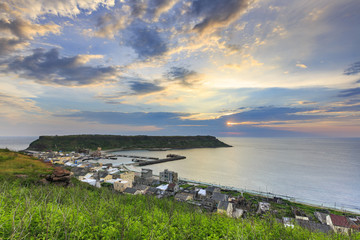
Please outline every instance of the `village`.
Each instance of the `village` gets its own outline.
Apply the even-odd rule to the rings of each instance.
[[[281,223],[286,227],[294,228],[295,224],[313,231],[317,231],[327,233],[333,232],[350,235],[356,231],[360,231],[360,216],[351,214],[344,215],[339,212],[335,213],[323,208],[316,208],[313,212],[305,211],[288,201],[277,197],[254,196],[244,192],[231,191],[210,185],[198,184],[180,179],[177,172],[166,169],[155,176],[152,170],[147,168],[142,168],[140,172],[130,171],[125,164],[119,164],[92,162],[87,161],[90,159],[109,158],[99,149],[94,152],[77,153],[75,152],[68,153],[56,152],[27,152],[30,154],[41,159],[45,162],[51,163],[55,166],[55,170],[52,175],[47,177],[44,181],[66,186],[70,184],[70,180],[73,176],[80,181],[91,185],[98,188],[105,187],[111,188],[114,192],[122,194],[141,195],[153,195],[159,198],[172,198],[177,201],[186,202],[206,211],[226,215],[232,218],[246,218],[252,216],[257,216],[264,217],[270,215],[275,216],[277,221]],[[289,208],[289,212],[284,210]]]

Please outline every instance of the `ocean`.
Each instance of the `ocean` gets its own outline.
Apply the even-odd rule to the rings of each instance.
[[[166,169],[178,172],[179,177],[198,181],[248,190],[264,192],[270,192],[274,194],[290,196],[296,201],[352,210],[360,212],[360,138],[351,139],[329,138],[218,138],[224,142],[233,146],[229,148],[215,148],[189,149],[165,151],[123,151],[118,153],[163,158],[170,153],[186,156],[187,159],[146,166],[156,174]],[[28,137],[24,138],[18,137],[0,137],[0,147],[7,147],[16,150],[25,148],[34,138]],[[129,162],[129,159],[121,159],[117,160],[102,160],[106,162],[119,163]]]

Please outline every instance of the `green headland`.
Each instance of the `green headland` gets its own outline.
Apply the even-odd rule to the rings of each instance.
[[[41,136],[36,140],[32,142],[28,148],[28,150],[43,151],[53,150],[58,151],[58,150],[67,151],[76,151],[80,149],[86,149],[95,150],[100,146],[103,150],[114,149],[147,149],[151,150],[160,149],[176,149],[201,148],[232,147],[212,136],[147,136],[143,135],[133,136],[111,135],[68,135],[66,136]]]

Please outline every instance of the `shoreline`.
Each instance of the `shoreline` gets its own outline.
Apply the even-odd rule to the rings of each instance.
[[[247,193],[261,197],[270,198],[278,197],[279,198],[290,201],[290,202],[309,206],[314,207],[321,209],[328,209],[342,212],[346,213],[350,213],[360,215],[360,208],[355,208],[341,206],[337,207],[322,203],[316,203],[316,201],[308,199],[308,201],[305,199],[297,198],[290,196],[282,194],[278,194],[269,192],[265,192],[249,189],[245,189],[229,186],[227,186],[194,180],[186,178],[179,177],[179,180],[187,183],[192,185],[196,184],[199,185],[203,185],[213,187],[218,187],[226,191],[236,191],[240,193]],[[131,165],[123,164],[123,166],[126,170],[141,173],[141,170],[133,168],[136,166]],[[153,174],[153,176],[159,177],[159,175]]]

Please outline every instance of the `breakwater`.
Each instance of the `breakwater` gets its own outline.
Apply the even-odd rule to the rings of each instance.
[[[170,154],[166,156],[168,157],[164,159],[153,160],[151,161],[142,161],[138,163],[138,166],[143,166],[155,164],[171,161],[182,160],[180,159],[184,159],[187,157],[183,156]]]

